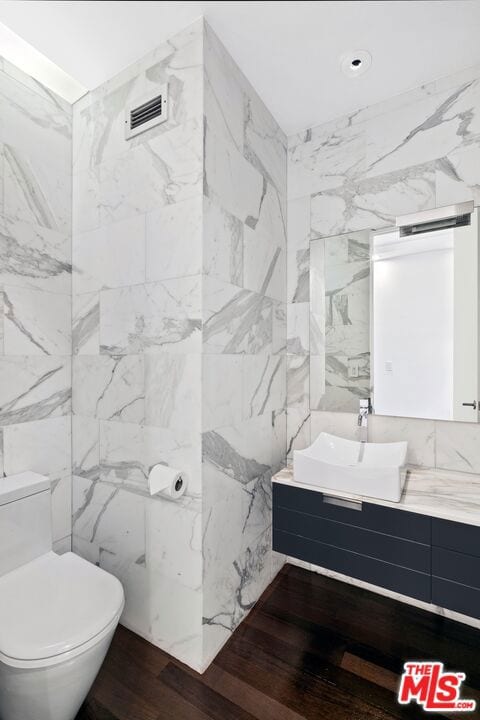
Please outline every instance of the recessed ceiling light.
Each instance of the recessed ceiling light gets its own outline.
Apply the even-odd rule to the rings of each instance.
[[[343,73],[348,77],[358,77],[368,71],[372,63],[372,58],[369,52],[365,50],[353,50],[341,56],[340,62]]]

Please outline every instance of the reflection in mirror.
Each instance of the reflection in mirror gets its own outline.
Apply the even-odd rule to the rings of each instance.
[[[370,231],[363,231],[335,237],[313,240],[311,244],[311,331],[310,335],[311,351],[311,409],[345,412],[358,412],[359,400],[370,396]]]
[[[477,421],[478,380],[479,368],[478,213],[476,209],[451,227],[443,227],[441,222],[377,232],[357,232],[335,237],[316,239],[311,241],[311,352],[310,397],[312,409],[358,413],[360,398],[373,397],[374,412],[381,415],[470,421]]]

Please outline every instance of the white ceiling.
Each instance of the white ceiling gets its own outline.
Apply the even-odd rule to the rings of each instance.
[[[427,82],[480,62],[480,0],[442,0],[282,2],[222,2],[100,1],[0,0],[0,20],[88,89],[93,89],[201,15],[205,16],[286,132],[290,134],[408,90]],[[349,79],[340,72],[339,57],[352,49],[366,49],[372,54],[373,64],[369,72],[359,78]]]

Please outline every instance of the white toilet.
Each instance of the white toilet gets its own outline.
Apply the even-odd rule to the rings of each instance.
[[[29,472],[7,478],[0,478],[0,720],[74,720],[103,662],[124,606],[124,589],[116,578],[72,553],[59,556],[52,552],[50,483],[47,477]]]

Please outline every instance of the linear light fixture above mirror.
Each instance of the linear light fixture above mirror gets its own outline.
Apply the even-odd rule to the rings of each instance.
[[[459,203],[452,205],[400,216],[396,218],[396,227],[400,228],[400,236],[406,236],[429,232],[452,227],[460,227],[470,224],[470,217],[474,209],[474,204],[472,200],[467,202]]]

